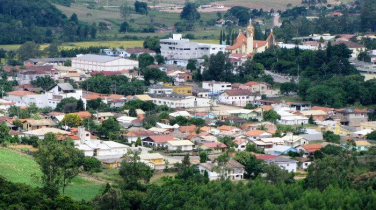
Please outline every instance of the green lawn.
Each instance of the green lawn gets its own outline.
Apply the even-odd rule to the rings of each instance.
[[[40,177],[42,174],[39,168],[39,166],[31,156],[20,154],[13,150],[4,148],[0,148],[0,175],[12,182],[19,183],[24,183],[34,187],[40,186],[40,183],[36,182],[34,176]],[[71,183],[67,186],[65,194],[71,197],[76,200],[90,200],[96,196],[100,192],[104,185],[103,183],[99,183],[94,180],[90,180],[79,176],[74,178]]]
[[[39,168],[39,165],[35,162],[33,158],[27,155],[22,155],[15,152],[9,149],[4,148],[0,148],[0,175],[3,176],[12,182],[20,183],[24,183],[35,187],[39,185],[32,176],[41,176],[42,174]]]

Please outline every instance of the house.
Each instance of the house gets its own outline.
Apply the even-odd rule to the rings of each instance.
[[[277,112],[281,117],[281,119],[276,121],[280,124],[287,125],[295,125],[308,124],[308,122],[309,118],[301,116],[296,115],[285,110],[282,109],[277,111]]]
[[[144,48],[136,47],[134,48],[128,48],[123,51],[125,52],[120,55],[123,57],[130,57],[133,53],[137,57],[142,54],[146,53],[153,57],[156,56],[156,52],[152,50]]]
[[[236,151],[244,151],[249,143],[249,140],[247,139],[241,138],[237,138],[232,141],[237,145],[235,148]]]
[[[196,132],[197,128],[197,126],[193,125],[189,125],[191,126],[181,126],[177,129],[182,133],[187,133],[191,134]]]
[[[308,144],[309,141],[303,137],[302,136],[298,136],[294,135],[291,133],[287,133],[286,135],[282,137],[282,139],[284,142],[284,144],[285,146],[294,147],[294,148],[301,145]]]
[[[192,95],[192,91],[193,87],[189,86],[168,86],[172,88],[174,93],[178,94],[187,95]]]
[[[219,166],[218,163],[208,163],[210,162],[205,163],[201,163],[197,166],[201,174],[205,174],[205,170],[208,174],[209,178],[209,180],[219,180],[223,178],[223,179],[236,180],[242,180],[244,177],[244,166],[235,160],[231,159],[223,166]]]
[[[241,131],[242,130],[238,128],[233,126],[221,125],[223,126],[218,127],[218,129],[222,132],[226,132],[237,133]]]
[[[42,128],[48,128],[52,127],[56,125],[52,120],[48,119],[42,119],[38,120],[32,119],[27,119],[23,124],[23,129],[28,131],[33,130],[39,129]]]
[[[306,156],[312,155],[315,151],[322,149],[324,147],[320,144],[307,144],[299,146],[296,148],[298,153],[302,153]]]
[[[76,69],[80,69],[88,72],[97,71],[121,71],[127,69],[131,69],[138,68],[139,63],[138,62],[133,60],[116,57],[101,55],[87,54],[85,55],[78,55],[78,57],[74,58],[72,58],[72,67]]]
[[[172,141],[167,141],[166,145],[168,149],[168,150],[177,151],[189,152],[192,151],[195,145],[191,141],[187,140],[170,140]]]
[[[297,149],[296,149],[292,147],[282,145],[278,145],[276,146],[272,146],[274,147],[265,150],[265,152],[266,154],[277,155],[277,156],[282,155],[286,155],[290,152],[297,152]]]
[[[155,133],[150,131],[132,131],[125,134],[122,134],[122,136],[126,137],[128,142],[128,143],[132,143],[136,142],[139,137],[142,140],[148,137],[149,136],[155,135]]]
[[[288,171],[289,172],[296,172],[297,168],[297,165],[298,161],[283,157],[276,157],[278,158],[274,158],[266,160],[266,163],[269,164],[274,164],[278,165],[281,169],[284,169]]]
[[[361,122],[360,125],[360,129],[369,129],[373,131],[376,130],[376,121],[369,121],[365,122]]]
[[[170,117],[175,118],[179,116],[185,117],[188,118],[192,115],[188,112],[186,111],[176,111],[178,112],[173,112],[169,114]]]
[[[269,133],[263,130],[250,130],[245,133],[245,135],[249,137],[250,140],[256,140],[262,138],[268,138],[272,137],[272,134]]]
[[[209,97],[212,95],[218,96],[220,94],[227,90],[231,90],[232,88],[232,84],[228,82],[209,81],[203,81],[202,84],[202,88],[210,91],[209,92],[208,98]]]
[[[159,153],[142,153],[139,155],[141,162],[147,163],[148,165],[152,165],[152,169],[161,170],[163,170],[165,167],[165,160],[164,156],[163,156]]]
[[[51,77],[52,73],[51,72],[52,66],[39,66],[37,67],[29,68],[25,70],[19,71],[18,71],[17,75],[16,80],[19,85],[27,84],[31,84],[31,81],[35,80],[39,77],[43,77],[48,76],[46,77]]]
[[[212,142],[217,142],[218,140],[216,136],[213,136],[208,133],[201,133],[199,134],[192,134],[186,137],[186,139],[188,139],[196,144],[200,144]]]
[[[366,47],[358,43],[350,41],[343,41],[335,40],[337,41],[332,44],[334,45],[341,44],[345,44],[349,49],[350,50],[352,51],[351,57],[353,58],[357,58],[357,56],[358,56],[360,52],[364,52],[366,51]]]
[[[171,87],[155,84],[157,85],[150,85],[148,88],[147,92],[144,92],[149,94],[164,95],[168,95],[173,93],[173,88]]]
[[[186,95],[174,95],[172,94],[168,96],[160,96],[162,97],[157,96],[152,98],[154,104],[161,105],[165,105],[169,107],[170,108],[186,108],[201,107],[205,107],[216,106],[216,101],[212,101],[211,99],[207,98],[200,98],[192,96]]]
[[[174,140],[174,136],[168,135],[152,135],[147,137],[142,140],[142,144],[143,146],[152,147],[166,147],[166,143],[169,141],[173,141]]]
[[[253,94],[248,90],[225,90],[224,93],[220,94],[218,98],[218,101],[222,103],[237,106],[242,106],[242,107],[248,104],[249,103],[254,103],[256,99],[260,99],[261,97]]]
[[[357,151],[365,151],[369,150],[369,148],[373,145],[371,144],[367,141],[355,141],[355,147]]]
[[[261,114],[253,110],[245,109],[237,109],[233,110],[228,110],[227,112],[234,116],[239,117],[246,120],[251,119],[256,119],[261,120]]]
[[[252,93],[256,94],[256,93],[260,95],[268,93],[272,88],[270,87],[273,87],[269,84],[264,82],[250,81],[248,82],[240,85],[239,88],[240,89],[248,90]]]
[[[101,122],[115,116],[113,113],[109,112],[100,112],[102,113],[97,113],[93,114],[93,117],[99,122]]]
[[[305,172],[308,168],[308,167],[312,162],[309,158],[303,157],[299,157],[301,158],[298,158],[299,163],[298,167],[301,169],[305,170]]]
[[[108,158],[115,158],[113,157],[119,158],[126,154],[130,148],[129,146],[117,142],[111,141],[105,141],[92,138],[92,136],[89,131],[85,131],[85,128],[82,126],[78,128],[78,134],[79,140],[74,141],[75,148],[76,148],[81,151],[83,151],[85,156],[93,157]]]
[[[313,120],[324,121],[327,117],[328,116],[327,112],[326,112],[322,110],[309,110],[305,111],[299,111],[294,114],[302,116],[309,118],[312,116]]]
[[[11,102],[3,99],[0,99],[0,110],[7,110],[12,106],[16,105],[16,104],[15,102]]]
[[[339,109],[335,111],[335,116],[332,118],[336,119],[340,119],[341,126],[342,125],[353,127],[359,127],[361,123],[366,122],[368,121],[368,117],[367,113],[369,113],[365,110],[355,109],[351,108],[348,108],[344,109]]]
[[[202,150],[206,151],[210,154],[217,154],[225,152],[225,151],[227,148],[227,147],[224,143],[216,142],[205,142],[207,143],[202,143],[199,148]]]
[[[48,133],[52,133],[56,134],[65,135],[71,134],[71,132],[70,132],[56,128],[52,128],[52,127],[50,128],[41,128],[24,132],[23,132],[26,138],[27,137],[36,136],[40,139],[44,139],[44,135]]]

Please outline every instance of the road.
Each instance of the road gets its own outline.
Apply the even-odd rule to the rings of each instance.
[[[293,77],[289,76],[285,76],[274,73],[268,70],[264,70],[265,74],[270,75],[273,77],[274,81],[279,83],[290,82]]]

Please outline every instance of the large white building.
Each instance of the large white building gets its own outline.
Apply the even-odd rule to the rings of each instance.
[[[169,107],[170,108],[186,108],[201,107],[205,107],[216,106],[216,101],[214,101],[208,98],[200,98],[192,96],[187,96],[175,97],[167,96],[165,97],[157,97],[153,98],[153,103],[157,105],[165,105]]]
[[[256,99],[257,100],[262,98],[253,94],[248,90],[227,90],[223,92],[225,93],[220,94],[218,98],[218,101],[222,103],[237,106],[245,106],[249,103],[254,103]]]
[[[138,61],[123,58],[119,57],[115,57],[102,55],[87,54],[85,55],[80,55],[77,57],[72,59],[72,67],[74,68],[83,70],[91,72],[94,71],[117,71],[128,70],[132,69],[137,68],[139,64]]]
[[[212,54],[216,54],[221,51],[225,53],[225,47],[227,46],[216,44],[208,44],[204,43],[192,42],[188,39],[183,39],[181,34],[173,34],[173,37],[168,39],[161,39],[160,41],[161,51],[161,55],[168,60],[181,59],[181,60],[196,59],[201,58],[205,55],[209,56]]]

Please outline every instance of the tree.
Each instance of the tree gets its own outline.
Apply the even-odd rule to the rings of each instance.
[[[65,98],[60,101],[57,105],[55,109],[56,111],[60,111],[65,113],[69,113],[76,112],[77,110],[77,99],[76,99],[72,97],[68,97],[70,98]]]
[[[85,110],[84,105],[84,104],[81,98],[77,101],[77,105],[76,110],[79,111],[84,111]]]
[[[286,83],[282,83],[280,89],[281,93],[287,95],[289,95],[289,93],[297,91],[297,85],[293,82],[284,82]]]
[[[142,14],[146,14],[146,15],[148,14],[148,10],[147,3],[138,1],[137,0],[134,4],[136,14],[137,13]]]
[[[120,13],[121,17],[125,19],[126,20],[130,15],[132,10],[130,6],[126,3],[125,3],[121,5],[120,8]]]
[[[335,134],[331,131],[326,131],[324,132],[323,133],[323,137],[325,141],[339,144],[340,142],[340,136]]]
[[[281,117],[276,111],[272,110],[267,110],[269,111],[264,111],[263,114],[263,120],[265,121],[269,121],[274,123],[281,119]]]
[[[131,108],[129,111],[129,113],[128,113],[130,117],[137,117],[138,116],[135,108]]]
[[[96,171],[100,170],[101,164],[101,163],[97,158],[93,157],[86,157],[84,158],[83,167],[85,171]]]
[[[90,35],[92,39],[95,39],[97,34],[97,28],[96,23],[93,23],[90,28]]]
[[[130,209],[129,204],[125,201],[124,196],[121,190],[113,187],[109,189],[104,193],[100,195],[97,195],[91,202],[91,204],[94,209],[101,210],[105,210],[103,209],[109,210],[113,210]]]
[[[154,51],[158,53],[160,53],[160,40],[156,38],[152,37],[147,37],[143,43],[143,47]]]
[[[101,33],[105,31],[109,30],[109,29],[106,22],[100,21],[98,25],[98,29],[100,33]]]
[[[147,53],[144,53],[138,56],[139,66],[140,69],[144,69],[148,66],[154,63],[154,59],[151,55]]]
[[[99,126],[97,130],[98,134],[102,137],[109,138],[111,134],[117,134],[120,130],[121,127],[119,123],[115,118],[111,117],[106,120],[104,120],[100,126]]]
[[[63,195],[65,192],[65,188],[70,182],[79,172],[79,168],[83,165],[84,155],[81,151],[77,150],[70,142],[58,142],[54,134],[52,133],[47,133],[44,137],[43,141],[41,141],[38,147],[38,151],[34,153],[36,162],[40,165],[41,170],[43,174],[42,179],[44,192],[50,197],[55,198],[59,193],[59,187],[62,187],[63,191]]]
[[[190,59],[189,58],[188,63],[186,67],[186,69],[192,71],[196,70],[196,68],[197,60],[195,59]]]
[[[67,60],[64,62],[64,66],[69,66],[69,68],[72,64],[71,60],[67,59],[69,60]]]
[[[156,62],[157,60],[158,66],[160,64],[164,64],[165,62],[165,60],[163,56],[159,54],[158,53],[155,57]]]
[[[367,139],[372,140],[376,140],[376,131],[371,131],[373,132],[369,133],[366,135]]]
[[[129,31],[130,27],[130,26],[125,20],[121,25],[119,31],[121,33],[127,33]]]
[[[54,42],[52,43],[48,46],[48,47],[44,49],[44,52],[48,57],[53,58],[60,57],[59,47],[59,43]]]
[[[38,86],[36,87],[40,87],[44,90],[47,90],[54,86],[57,83],[49,76],[45,76],[43,77],[37,77],[37,79],[36,80],[32,80],[31,83],[33,85]]]
[[[357,58],[359,61],[370,62],[371,62],[371,58],[369,54],[365,51],[366,52],[361,52],[359,53]]]
[[[158,82],[167,81],[167,77],[166,73],[157,68],[151,68],[147,67],[143,72],[144,76],[144,83],[145,85],[149,85],[151,84],[150,81],[153,80],[154,82]]]
[[[199,153],[200,161],[200,163],[206,163],[208,159],[208,154],[204,151],[203,151]]]
[[[253,155],[249,152],[245,151],[243,151],[241,152],[236,153],[234,159],[245,166],[245,173],[246,171],[245,177],[252,178],[254,179],[255,178],[260,174],[264,172],[265,163],[261,160],[259,160]]]
[[[312,115],[310,115],[308,122],[310,124],[315,124],[314,120]]]
[[[62,118],[61,124],[65,125],[69,127],[77,127],[81,125],[82,123],[82,121],[79,115],[74,113],[68,113],[70,114],[66,114],[63,119]]]
[[[270,164],[266,166],[264,170],[265,170],[266,174],[267,174],[266,179],[267,180],[274,184],[284,183],[289,184],[293,183],[295,182],[294,177],[294,173],[292,172],[289,173],[287,170],[283,169],[281,169],[278,165],[274,164]]]
[[[78,18],[76,13],[73,13],[70,18],[69,21],[76,22],[74,23],[78,24]]]
[[[135,144],[136,147],[141,146],[142,146],[142,142],[140,137],[138,137]]]
[[[22,45],[20,47],[17,51],[17,56],[19,61],[22,62],[31,58],[37,58],[41,56],[42,54],[41,50],[39,49],[40,47],[40,45],[39,45],[34,42],[29,41],[27,42],[26,42]]]
[[[198,7],[195,3],[187,3],[183,8],[182,12],[180,14],[180,19],[190,21],[195,21],[199,19],[200,19],[200,14],[197,10],[197,6]]]
[[[2,122],[0,125],[0,143],[9,142],[11,138],[10,133],[9,135],[9,130],[10,130],[8,126],[4,123],[6,122]]]
[[[139,190],[144,188],[144,185],[138,180],[143,180],[147,183],[150,179],[152,175],[152,171],[151,168],[144,163],[140,161],[139,153],[138,151],[132,152],[130,150],[122,162],[119,170],[119,174],[122,178],[124,182],[124,189],[129,190],[134,190],[138,189]]]

